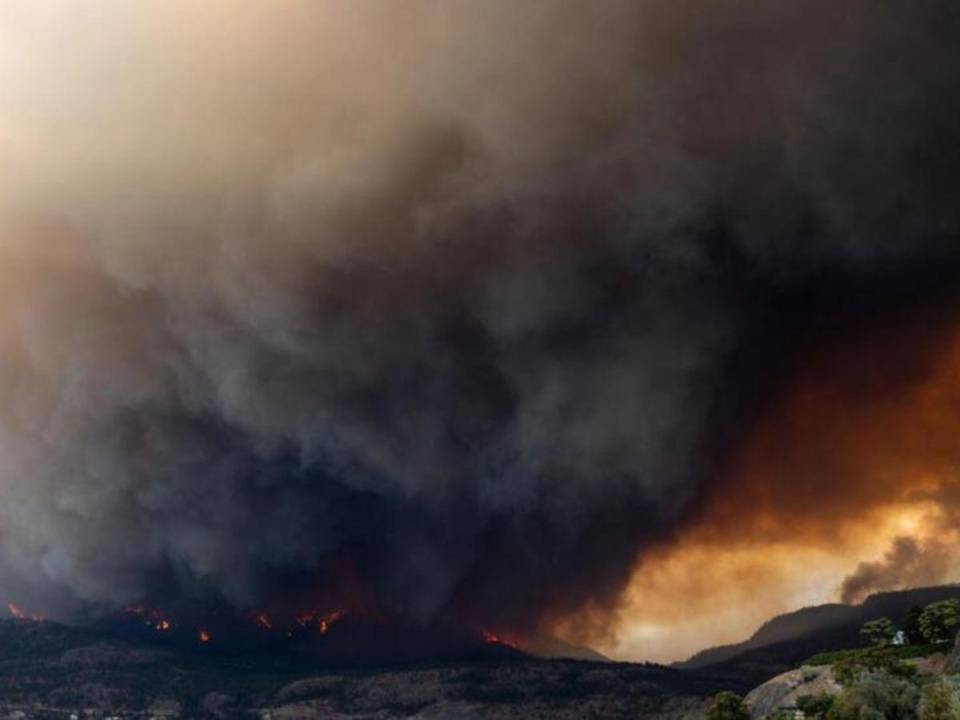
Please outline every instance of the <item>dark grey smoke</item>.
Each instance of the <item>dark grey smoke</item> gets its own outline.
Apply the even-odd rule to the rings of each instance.
[[[12,3],[2,16],[0,76],[11,83],[0,124],[10,174],[0,182],[0,582],[4,595],[48,613],[90,612],[148,599],[221,600],[245,607],[284,593],[310,592],[336,601],[377,603],[423,619],[445,613],[498,626],[527,627],[546,615],[614,602],[644,544],[662,540],[696,513],[702,489],[746,412],[774,376],[799,321],[948,286],[957,272],[960,55],[956,4],[945,0],[678,2],[434,3],[207,3],[203,9],[174,12],[167,3],[116,1],[83,13],[68,2]]]
[[[956,444],[952,440],[953,427],[947,423],[945,429],[948,440],[938,453],[936,441],[922,449],[927,460],[942,463],[942,473],[946,479],[934,486],[912,490],[907,497],[927,504],[935,511],[933,517],[925,519],[923,531],[917,536],[905,534],[896,538],[881,560],[859,563],[854,572],[845,578],[840,589],[842,601],[852,603],[860,602],[872,593],[943,584],[956,578],[958,556],[956,552],[957,532],[960,527],[960,486],[951,475],[955,463]]]
[[[948,579],[948,574],[952,567],[954,554],[950,545],[932,539],[922,542],[906,535],[896,539],[881,561],[860,563],[854,572],[843,581],[840,598],[847,603],[857,603],[876,592],[937,585]]]

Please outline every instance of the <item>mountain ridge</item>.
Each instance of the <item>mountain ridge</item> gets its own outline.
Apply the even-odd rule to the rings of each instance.
[[[857,646],[861,641],[859,630],[865,621],[887,616],[897,624],[912,606],[921,606],[941,600],[960,597],[960,583],[878,593],[869,596],[857,605],[831,603],[803,608],[776,616],[765,622],[748,639],[741,642],[704,649],[686,660],[671,665],[677,669],[705,671],[725,676],[762,682],[792,667],[814,654]]]

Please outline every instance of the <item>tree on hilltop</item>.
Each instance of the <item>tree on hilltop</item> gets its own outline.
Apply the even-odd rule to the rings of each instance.
[[[922,607],[914,604],[908,611],[903,621],[903,629],[910,644],[919,644],[923,642],[924,638],[919,625],[919,619],[923,611]]]
[[[880,646],[886,646],[891,642],[896,634],[896,629],[892,621],[885,617],[866,622],[860,630],[860,634],[869,640],[872,644]]]
[[[947,642],[954,638],[960,625],[960,603],[955,599],[952,599],[933,603],[925,607],[917,621],[922,634],[931,643]]]

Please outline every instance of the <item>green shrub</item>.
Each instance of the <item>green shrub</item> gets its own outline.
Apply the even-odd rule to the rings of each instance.
[[[896,634],[896,629],[892,621],[884,617],[865,623],[860,630],[860,634],[873,644],[882,646],[890,643]]]
[[[891,676],[903,678],[912,678],[916,673],[916,668],[904,662],[892,648],[878,646],[847,654],[833,663],[831,667],[835,679],[841,685],[850,685],[858,681],[868,674],[883,673]]]
[[[919,720],[960,720],[960,698],[955,687],[948,681],[942,679],[927,685],[923,688],[918,710]]]
[[[940,652],[948,652],[952,646],[950,642],[944,643],[897,646],[888,646],[887,650],[896,657],[903,660],[928,656]],[[863,648],[857,648],[818,654],[806,660],[802,665],[815,666],[831,665],[839,660],[863,652]]]
[[[804,713],[805,718],[812,720],[818,720],[825,718],[833,703],[833,697],[825,692],[817,695],[807,695],[799,696],[796,702],[796,707]]]
[[[908,680],[882,673],[864,676],[860,681],[846,686],[834,700],[826,716],[826,720],[918,720],[916,709],[919,701],[920,693],[916,685]]]
[[[954,599],[933,603],[925,607],[918,620],[920,631],[929,642],[933,643],[951,641],[954,637],[960,624],[960,602]]]
[[[925,640],[919,625],[919,619],[923,610],[920,606],[914,605],[908,611],[904,618],[902,626],[905,633],[910,644],[923,644]]]
[[[722,692],[715,696],[711,705],[706,715],[706,720],[750,720],[750,715],[741,697],[735,693],[727,691]]]

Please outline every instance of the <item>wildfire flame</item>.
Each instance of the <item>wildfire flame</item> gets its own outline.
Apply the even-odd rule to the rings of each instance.
[[[25,620],[29,619],[38,622],[42,622],[45,618],[40,615],[32,615],[28,616],[20,607],[10,601],[7,605],[7,610],[12,617],[18,620]]]
[[[312,611],[296,616],[284,616],[278,619],[262,610],[251,610],[247,616],[248,620],[257,628],[264,632],[282,632],[287,638],[293,638],[302,631],[313,630],[324,636],[335,623],[344,617],[346,611],[338,610],[325,612],[319,611]],[[157,632],[193,632],[200,643],[206,644],[212,640],[211,632],[198,624],[178,622],[175,629],[174,620],[165,610],[138,605],[124,607],[124,613],[142,620],[144,625]],[[9,608],[13,617],[24,617],[23,613],[12,603]]]
[[[483,630],[482,635],[484,642],[488,644],[499,645],[515,649],[517,648],[517,644],[495,633]]]
[[[165,609],[139,605],[125,607],[123,612],[140,622],[152,632],[160,633],[183,640],[190,640],[200,645],[212,643],[215,633],[220,641],[229,643],[229,637],[235,630],[240,638],[252,631],[293,641],[316,639],[329,634],[335,625],[353,612],[347,609],[313,609],[302,605],[299,614],[261,607],[248,608],[241,614],[231,616],[238,624],[230,625],[231,617],[223,624],[222,619],[209,616],[180,616]],[[519,650],[525,646],[521,640],[490,630],[475,628],[476,636],[484,643],[491,646]],[[12,602],[8,607],[15,618],[25,616]],[[212,619],[218,624],[208,624]]]
[[[297,624],[305,628],[315,625],[321,635],[325,635],[329,630],[331,626],[343,617],[345,613],[340,610],[336,610],[326,613],[311,612],[300,616],[296,619]]]

